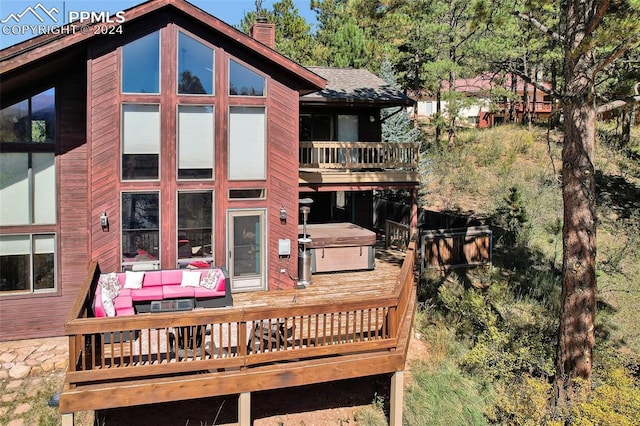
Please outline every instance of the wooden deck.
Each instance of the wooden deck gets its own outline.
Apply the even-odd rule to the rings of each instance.
[[[236,294],[233,308],[199,309],[188,312],[141,314],[129,317],[89,318],[90,297],[99,277],[99,268],[94,262],[65,326],[70,344],[70,362],[60,403],[60,413],[137,405],[233,394],[247,395],[251,392],[381,374],[401,372],[404,368],[408,338],[415,306],[415,243],[411,242],[407,253],[379,250],[375,271],[316,274],[308,288]]]
[[[400,272],[402,262],[404,258],[404,253],[397,250],[387,250],[376,247],[376,265],[374,270],[322,273],[312,274],[312,284],[305,289],[291,289],[260,292],[240,293],[234,294],[234,308],[249,306],[276,306],[285,307],[293,304],[316,303],[326,303],[332,299],[339,301],[355,297],[368,296],[384,297],[393,294],[394,286]]]

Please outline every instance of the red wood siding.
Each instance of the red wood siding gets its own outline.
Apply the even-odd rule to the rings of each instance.
[[[280,273],[281,268],[288,268],[288,272],[293,276],[297,276],[298,191],[298,93],[270,79],[268,89],[270,97],[268,105],[268,165],[269,174],[268,207],[268,258],[269,272],[268,281],[270,289],[293,287],[295,283],[289,278],[287,273]],[[278,239],[291,239],[291,257],[280,261],[278,254]],[[279,214],[281,206],[285,208],[287,215],[286,223],[281,222]]]
[[[119,239],[120,227],[119,196],[119,125],[120,121],[119,90],[119,64],[117,51],[115,50],[88,61],[88,74],[89,78],[87,92],[90,114],[87,125],[88,142],[90,147],[89,165],[91,172],[89,192],[90,196],[89,212],[91,220],[87,227],[91,237],[90,251],[92,259],[97,259],[103,271],[115,271],[119,266]],[[106,212],[109,219],[109,232],[104,232],[99,224],[99,219],[102,212]]]

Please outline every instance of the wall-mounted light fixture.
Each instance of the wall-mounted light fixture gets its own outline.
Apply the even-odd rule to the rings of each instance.
[[[108,217],[106,213],[106,211],[103,211],[100,217],[100,225],[104,233],[109,231],[109,224]]]
[[[282,223],[286,222],[287,218],[287,213],[285,207],[282,205],[279,211],[279,216]]]
[[[376,118],[372,115],[370,115],[369,119],[371,123],[374,123],[376,120]]]

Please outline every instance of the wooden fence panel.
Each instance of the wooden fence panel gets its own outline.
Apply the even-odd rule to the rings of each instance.
[[[423,230],[420,237],[421,243],[421,274],[426,269],[431,268],[448,269],[492,264],[492,232],[487,225],[478,227],[431,230]]]

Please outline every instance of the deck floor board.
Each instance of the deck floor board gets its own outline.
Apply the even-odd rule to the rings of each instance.
[[[325,302],[329,299],[338,300],[342,298],[349,298],[355,295],[366,296],[376,295],[383,296],[392,294],[404,256],[404,252],[376,247],[376,262],[375,269],[371,270],[321,273],[312,274],[312,283],[303,289],[288,289],[276,290],[241,293],[234,294],[234,307],[253,306],[290,306],[295,297],[295,303],[302,303]]]

